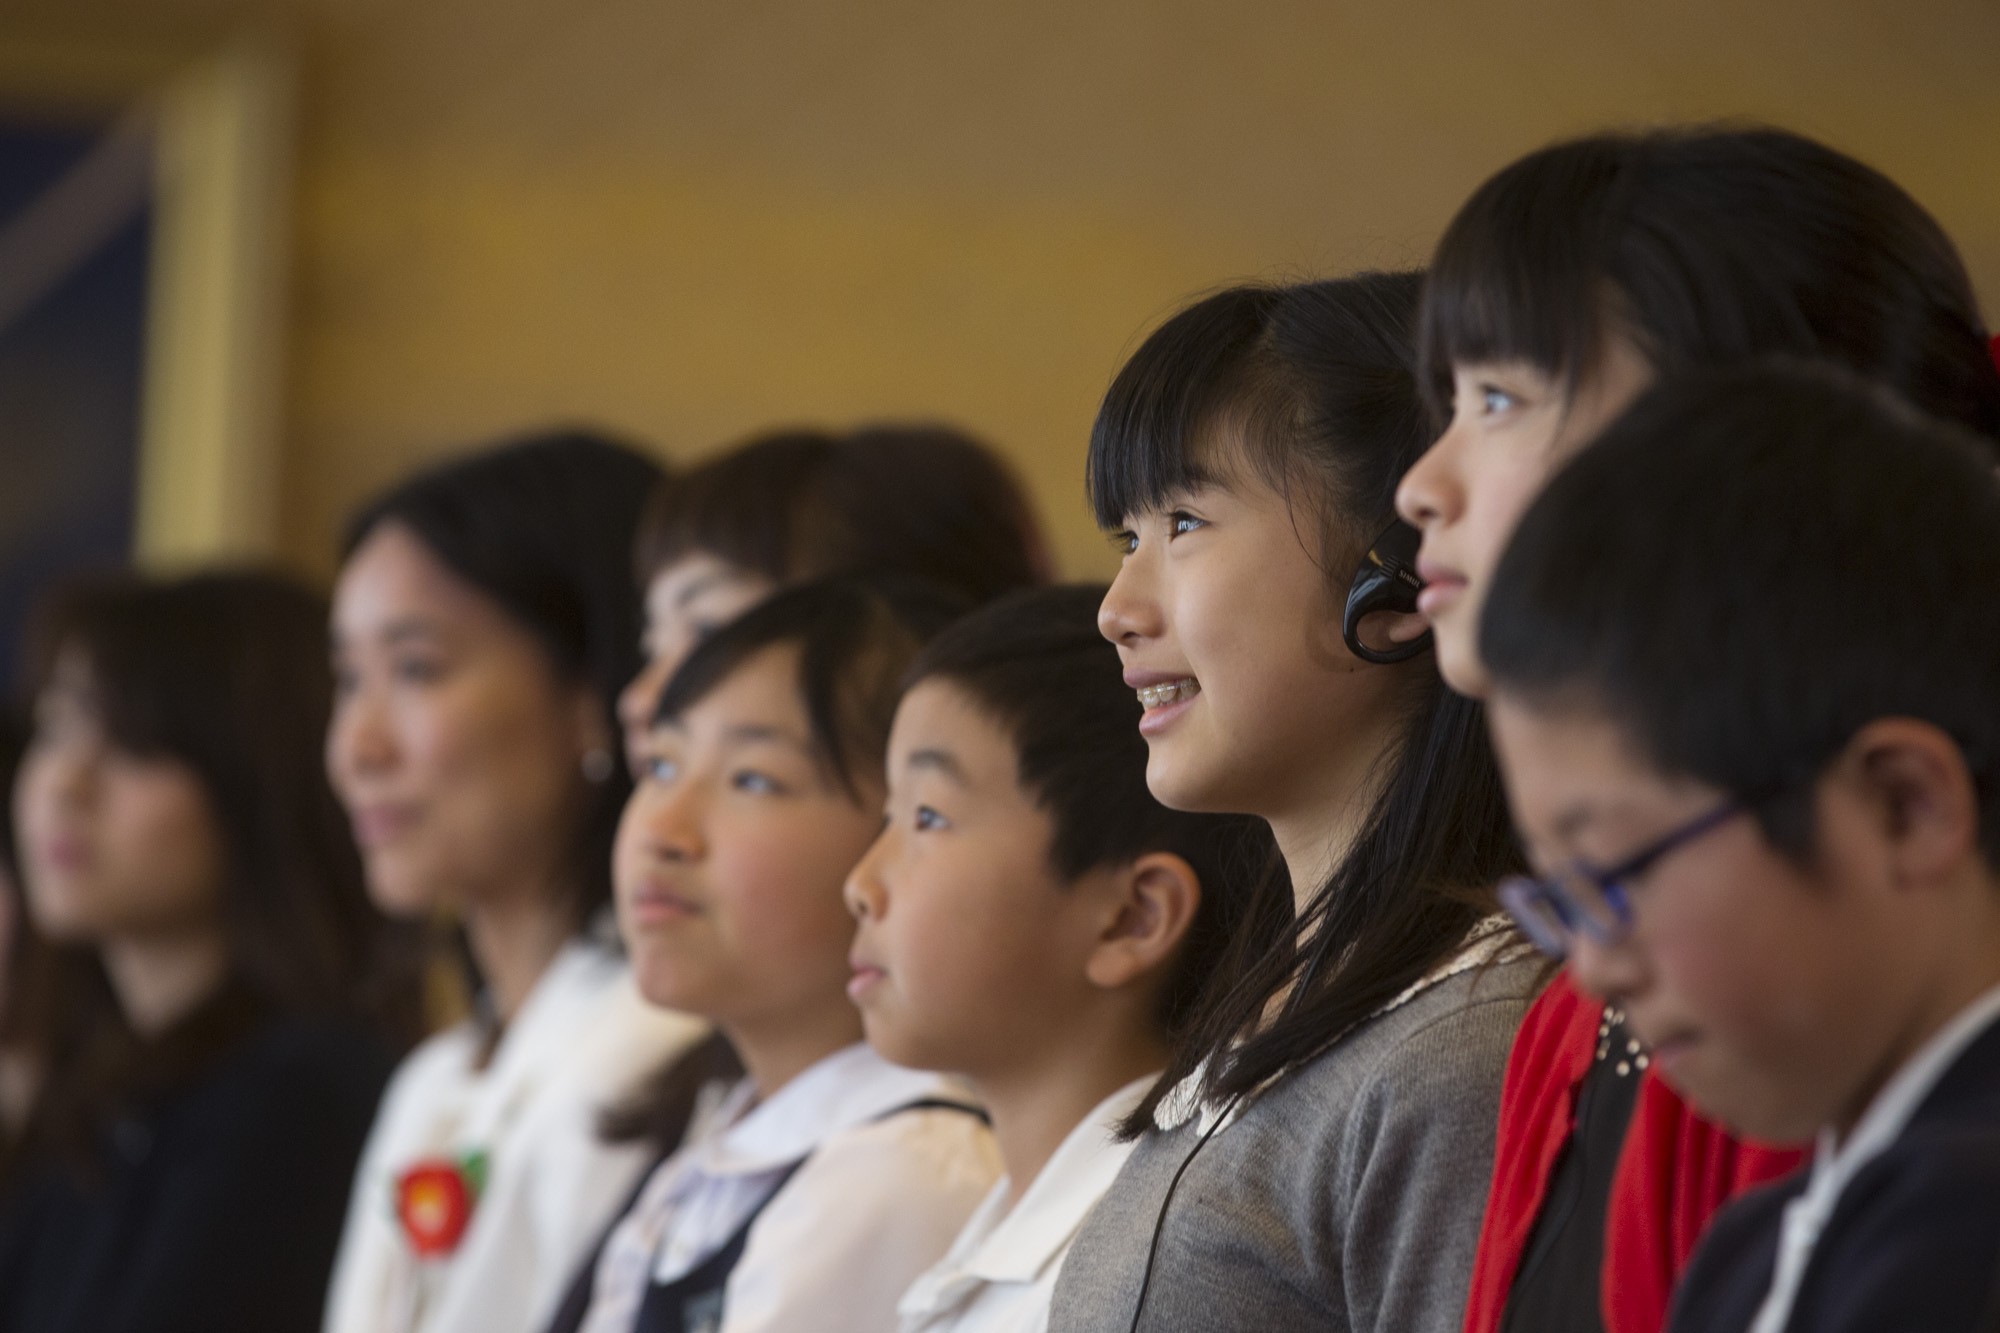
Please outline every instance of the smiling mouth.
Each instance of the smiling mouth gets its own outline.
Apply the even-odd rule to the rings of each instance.
[[[1192,698],[1200,692],[1199,682],[1192,678],[1185,678],[1181,680],[1138,688],[1136,694],[1143,708],[1148,711],[1166,707]]]

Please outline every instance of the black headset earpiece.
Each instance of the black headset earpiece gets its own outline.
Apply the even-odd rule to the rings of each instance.
[[[1420,531],[1398,519],[1375,538],[1356,572],[1346,599],[1342,630],[1345,643],[1356,656],[1371,663],[1390,664],[1406,661],[1430,649],[1433,637],[1428,631],[1414,640],[1385,649],[1372,648],[1363,642],[1360,631],[1363,618],[1377,612],[1416,612],[1417,598],[1424,585],[1415,568],[1422,537]]]

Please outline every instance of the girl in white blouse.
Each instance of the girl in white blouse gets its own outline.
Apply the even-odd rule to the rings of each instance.
[[[700,1037],[700,1024],[643,1004],[606,920],[611,839],[628,784],[617,759],[616,692],[637,667],[638,609],[628,564],[640,506],[659,469],[635,453],[592,437],[554,435],[497,448],[422,474],[372,503],[351,527],[332,623],[338,694],[327,748],[328,768],[361,844],[371,896],[399,916],[458,918],[477,987],[476,1015],[420,1046],[392,1081],[358,1171],[328,1307],[328,1333],[529,1333],[548,1319],[572,1267],[626,1195],[651,1154],[644,1143],[607,1143],[598,1120],[641,1075]]]
[[[900,1064],[959,1072],[989,1106],[1006,1171],[944,1259],[916,1281],[899,1305],[903,1333],[1038,1333],[1047,1327],[1052,1293],[1070,1242],[1132,1147],[1122,1128],[1152,1087],[1195,991],[1255,898],[1228,878],[1268,864],[1272,844],[1257,820],[1169,811],[1148,792],[1139,700],[1123,680],[1118,654],[1095,627],[1102,587],[1070,586],[1015,595],[949,628],[924,651],[897,713],[889,744],[887,825],[847,882],[846,899],[859,924],[851,986],[875,1049]]]
[[[897,1297],[949,1244],[997,1175],[997,1158],[981,1112],[950,1080],[891,1067],[861,1042],[861,1020],[845,993],[852,928],[841,899],[841,882],[881,825],[882,752],[902,673],[925,636],[960,608],[955,600],[913,587],[831,582],[783,591],[703,641],[669,681],[643,748],[643,776],[621,826],[617,859],[618,912],[642,991],[652,1000],[711,1018],[721,1035],[691,1065],[716,1077],[700,1088],[686,1140],[650,1175],[553,1327],[599,1333],[666,1331],[876,1333],[892,1325]]]

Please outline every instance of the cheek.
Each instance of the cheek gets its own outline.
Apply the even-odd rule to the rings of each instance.
[[[625,911],[628,901],[648,868],[649,856],[646,847],[646,829],[652,807],[652,788],[645,782],[635,787],[621,814],[613,842],[612,864],[614,903],[621,914]]]
[[[909,879],[899,900],[892,902],[885,924],[892,958],[888,961],[904,999],[936,1012],[954,1012],[978,1003],[982,992],[990,992],[989,975],[1005,968],[1010,953],[1009,914],[996,910],[986,881],[996,873],[996,866],[962,857],[936,857]]]
[[[545,837],[560,818],[577,769],[563,725],[549,700],[497,691],[482,697],[469,691],[466,697],[412,715],[404,732],[412,772],[426,786],[451,832],[515,854],[523,841]]]
[[[1037,1041],[1069,1011],[1070,984],[1082,974],[1082,959],[1074,945],[1077,933],[1061,915],[1065,902],[1052,896],[1047,869],[996,847],[990,855],[970,855],[931,868],[922,889],[891,905],[887,921],[894,989],[904,1011],[901,1025],[929,1045],[929,1062],[939,1067],[969,1068],[981,1051],[994,1051],[1011,1041]]]
[[[1295,543],[1283,542],[1256,559],[1241,559],[1200,579],[1189,579],[1177,602],[1178,622],[1190,661],[1206,692],[1214,688],[1217,708],[1246,717],[1268,717],[1274,701],[1285,697],[1305,682],[1320,680],[1335,666],[1352,662],[1331,646],[1338,635],[1324,576]]]
[[[190,781],[152,776],[126,779],[108,775],[103,781],[97,877],[105,911],[135,921],[160,921],[201,915],[214,910],[221,872],[220,836],[199,790]]]
[[[1828,1034],[1855,1030],[1842,1015],[1853,1004],[1855,989],[1841,974],[1838,937],[1824,930],[1824,914],[1798,890],[1759,884],[1753,891],[1714,896],[1698,919],[1685,916],[1661,929],[1653,949],[1655,978],[1674,1020],[1692,1024],[1715,1049],[1704,1060],[1712,1086],[1704,1090],[1720,1107],[1737,1107],[1750,1118],[1744,1128],[1769,1136],[1792,1119],[1791,1104],[1812,1105],[1829,1067],[1840,1064],[1841,1052],[1828,1046]],[[1803,1112],[1808,1132],[1813,1113]]]
[[[1550,442],[1539,437],[1531,441],[1510,441],[1507,448],[1488,448],[1479,464],[1467,468],[1466,515],[1461,527],[1463,547],[1459,554],[1468,577],[1478,582],[1491,574],[1522,516],[1548,480],[1556,461]]]
[[[710,872],[718,921],[749,968],[767,977],[822,984],[831,976],[843,990],[848,972],[846,959],[856,926],[841,895],[844,878],[869,845],[873,822],[837,819],[763,821],[734,835],[718,830],[713,845]]]

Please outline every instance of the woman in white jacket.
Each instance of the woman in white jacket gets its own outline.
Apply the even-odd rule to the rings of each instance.
[[[700,1024],[641,1002],[606,916],[611,840],[630,784],[618,756],[615,695],[637,668],[638,610],[629,562],[639,511],[660,470],[640,455],[595,437],[565,434],[515,442],[424,472],[368,505],[351,526],[332,616],[337,695],[326,758],[362,850],[372,896],[401,916],[457,919],[476,998],[474,1016],[421,1045],[394,1078],[361,1161],[329,1302],[328,1333],[526,1333],[545,1322],[572,1268],[631,1190],[656,1148],[608,1141],[599,1122],[650,1072],[701,1034]]]

